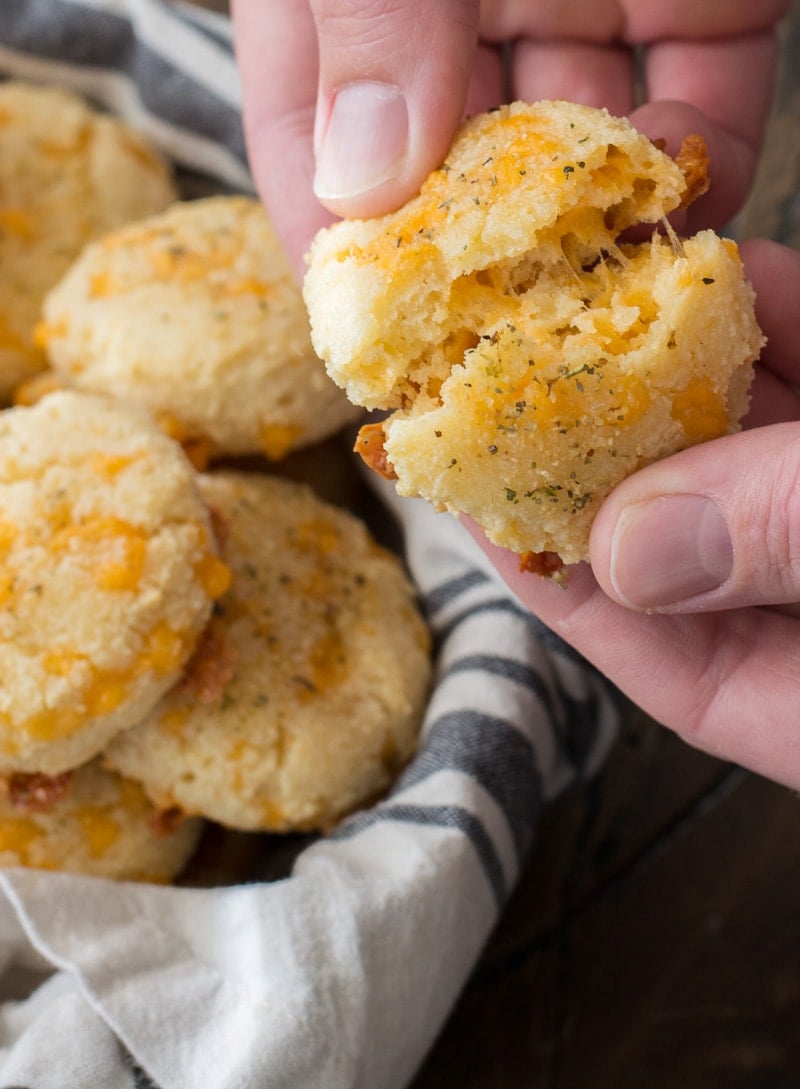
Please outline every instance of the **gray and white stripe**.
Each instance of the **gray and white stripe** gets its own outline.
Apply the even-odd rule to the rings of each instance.
[[[67,86],[130,120],[180,166],[206,173],[228,187],[252,192],[252,184],[247,167],[240,108],[241,91],[229,33],[212,29],[228,25],[205,11],[195,16],[186,9],[148,0],[4,0],[0,6],[0,70],[4,75]]]

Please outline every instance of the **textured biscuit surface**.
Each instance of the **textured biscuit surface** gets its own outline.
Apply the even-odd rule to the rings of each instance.
[[[165,883],[179,874],[195,849],[203,826],[197,819],[179,820],[170,828],[138,785],[102,768],[96,760],[58,779],[42,782],[38,776],[10,776],[0,789],[0,867],[21,866],[86,874],[108,878]]]
[[[196,475],[179,446],[157,429],[147,416],[80,393],[53,393],[32,407],[8,409],[0,417],[0,646],[0,768],[55,773],[80,765],[95,755],[114,734],[138,721],[176,680],[209,616],[212,601],[226,585],[226,569],[218,558],[208,512],[198,487]]]
[[[41,334],[52,367],[65,383],[146,406],[180,439],[206,443],[215,454],[261,453],[277,459],[291,449],[321,440],[355,418],[356,410],[329,377],[311,346],[308,319],[300,292],[264,209],[251,198],[222,196],[175,204],[167,212],[116,231],[88,248],[46,300]]]
[[[395,410],[381,426],[380,456],[402,495],[422,495],[443,509],[471,515],[494,542],[520,553],[556,552],[567,563],[587,558],[591,523],[601,501],[620,480],[650,460],[736,429],[747,406],[753,363],[764,340],[754,318],[753,297],[734,244],[706,231],[682,243],[673,235],[635,244],[619,242],[620,233],[634,224],[657,222],[685,200],[688,181],[680,166],[627,124],[603,111],[561,102],[510,105],[465,123],[445,163],[402,210],[380,219],[339,223],[317,235],[305,286],[315,345],[332,375],[358,404]]]
[[[321,829],[384,789],[415,748],[431,672],[427,630],[416,608],[411,587],[397,559],[375,544],[360,520],[318,499],[307,487],[278,478],[223,472],[202,477],[203,492],[219,523],[223,554],[234,575],[230,588],[220,601],[185,681],[170,692],[145,722],[115,740],[105,754],[110,766],[139,781],[158,805],[205,815],[225,825],[246,829]]]
[[[44,356],[33,335],[44,295],[60,278],[88,241],[130,220],[162,210],[176,198],[169,169],[155,151],[127,124],[94,110],[78,97],[65,90],[13,81],[0,84],[0,399],[7,400],[13,387],[44,367]]]

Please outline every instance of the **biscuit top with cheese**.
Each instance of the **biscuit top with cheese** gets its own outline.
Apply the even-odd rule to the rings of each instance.
[[[13,387],[45,366],[44,355],[32,336],[44,294],[59,279],[87,242],[127,221],[164,209],[176,196],[171,171],[158,152],[127,123],[99,111],[69,90],[11,80],[0,84],[0,399],[6,400]]]
[[[308,319],[299,289],[268,216],[259,201],[243,196],[219,196],[175,203],[168,210],[111,232],[87,248],[47,297],[38,334],[58,379],[68,385],[146,406],[174,437],[219,455],[259,453],[278,460],[292,449],[318,441],[354,419],[357,413],[328,375],[311,345]]]
[[[52,777],[17,773],[0,778],[0,865],[29,867],[118,879],[166,883],[181,871],[197,844],[203,826],[200,821],[160,813],[147,798],[139,784],[104,769],[97,759],[73,771]]]
[[[81,763],[99,751],[112,735],[140,719],[178,676],[208,618],[213,600],[227,587],[227,570],[217,557],[209,514],[198,488],[195,473],[178,445],[166,437],[143,415],[83,394],[53,393],[33,407],[9,409],[0,418],[0,673],[5,679],[0,691],[0,768],[57,773]]]
[[[203,815],[235,828],[279,830],[321,828],[383,790],[416,746],[431,673],[429,632],[416,606],[414,590],[399,560],[376,543],[361,519],[318,498],[307,486],[263,474],[224,471],[201,476],[201,487],[220,527],[222,553],[233,574],[230,588],[220,601],[182,683],[168,693],[148,717],[109,745],[105,758],[116,770],[141,782],[157,804]]]

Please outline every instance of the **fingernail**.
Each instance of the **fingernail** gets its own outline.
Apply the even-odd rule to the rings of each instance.
[[[612,541],[610,575],[613,587],[622,600],[636,608],[655,609],[678,604],[718,588],[729,578],[733,565],[733,547],[726,523],[717,505],[703,496],[677,495],[649,500],[629,506],[619,518]]]
[[[318,147],[314,191],[320,199],[349,198],[368,192],[397,174],[404,158],[408,140],[408,113],[405,97],[398,87],[375,82],[364,81],[348,84],[336,93],[328,123]]]

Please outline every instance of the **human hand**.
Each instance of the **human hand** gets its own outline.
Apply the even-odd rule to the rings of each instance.
[[[395,209],[417,192],[423,180],[444,158],[461,117],[513,99],[566,98],[630,115],[637,128],[654,138],[663,137],[674,154],[686,133],[699,132],[710,146],[712,187],[689,212],[688,230],[724,224],[740,207],[750,186],[772,91],[775,25],[790,6],[787,0],[594,0],[406,0],[232,0],[250,162],[256,184],[300,278],[304,272],[303,257],[315,232],[338,215],[371,216]],[[645,104],[635,110],[635,46],[644,46]],[[511,43],[508,80],[503,73],[502,43]]]
[[[742,245],[747,272],[757,291],[757,316],[770,341],[758,366],[751,410],[742,433],[696,446],[639,471],[616,488],[599,510],[592,529],[591,565],[571,568],[566,590],[519,570],[518,558],[489,544],[475,528],[473,532],[522,602],[562,637],[595,664],[641,707],[695,746],[800,789],[800,747],[798,743],[798,695],[800,687],[800,427],[800,349],[795,318],[800,291],[800,254],[771,242],[753,241]]]

